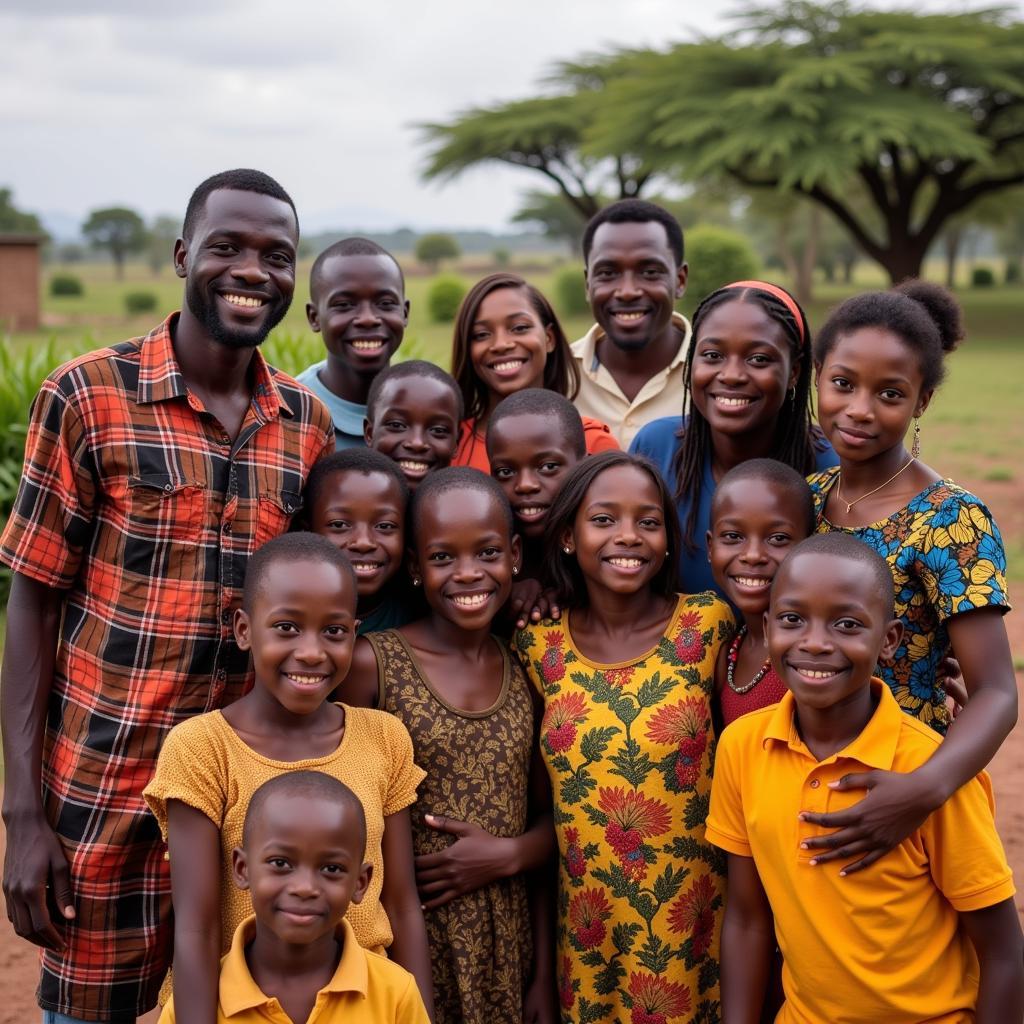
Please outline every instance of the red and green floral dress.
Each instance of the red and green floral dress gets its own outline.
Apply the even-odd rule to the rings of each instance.
[[[563,1021],[584,1024],[711,1024],[720,1020],[718,944],[725,883],[724,858],[705,838],[715,740],[710,710],[714,668],[720,645],[731,637],[735,623],[727,604],[709,592],[681,597],[659,645],[636,661],[599,665],[582,655],[571,640],[571,615],[561,623],[547,621],[517,632],[515,643],[528,675],[545,700],[540,742],[553,790],[560,861],[558,904],[558,986]]]

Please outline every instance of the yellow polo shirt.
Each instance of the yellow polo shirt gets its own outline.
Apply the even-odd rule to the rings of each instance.
[[[385,957],[360,948],[348,920],[342,920],[343,952],[333,977],[318,994],[307,1024],[428,1024],[428,1018],[414,978],[411,974]],[[221,960],[217,1024],[294,1024],[276,998],[266,997],[253,979],[246,962],[245,948],[255,935],[255,916],[250,916],[237,927],[229,952]],[[176,1024],[172,999],[164,1006],[158,1024]]]
[[[729,853],[753,858],[775,917],[776,935],[784,958],[783,983],[786,999],[777,1024],[973,1022],[978,986],[978,962],[971,943],[959,925],[958,911],[975,911],[1011,898],[1016,890],[994,822],[991,783],[984,772],[963,786],[910,837],[867,869],[840,879],[841,863],[809,866],[814,851],[799,849],[801,840],[830,831],[798,820],[799,811],[839,811],[862,799],[865,791],[837,792],[827,786],[847,773],[875,768],[909,773],[927,760],[942,740],[930,728],[902,712],[887,686],[876,678],[870,684],[880,703],[862,733],[842,751],[818,763],[796,732],[793,695],[788,692],[778,705],[748,714],[732,723],[723,733],[716,754],[707,839]]]
[[[669,366],[647,381],[632,401],[628,400],[611,374],[596,356],[597,343],[605,336],[603,330],[595,323],[585,336],[572,344],[571,350],[580,367],[580,388],[574,403],[580,414],[606,423],[623,450],[627,450],[637,432],[652,420],[668,416],[681,416],[683,411],[683,372],[685,359],[691,342],[691,327],[688,320],[679,313],[673,313],[673,323],[684,335],[679,349]]]

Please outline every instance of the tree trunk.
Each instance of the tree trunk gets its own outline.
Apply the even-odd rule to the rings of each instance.
[[[947,288],[952,290],[955,286],[957,260],[963,235],[963,227],[951,227],[946,231],[943,239],[946,257],[946,272],[945,283]]]
[[[813,290],[813,275],[817,260],[822,214],[822,208],[816,204],[808,209],[809,222],[807,239],[798,268],[795,284],[797,301],[804,306],[811,301]]]
[[[115,276],[118,281],[123,280],[124,272],[124,268],[125,254],[121,251],[117,249],[112,249],[112,255],[115,267]]]
[[[843,270],[843,282],[848,285],[853,283],[853,274],[856,261],[856,256],[842,260]]]

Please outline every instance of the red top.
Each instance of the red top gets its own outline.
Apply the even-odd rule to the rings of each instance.
[[[486,450],[485,434],[476,429],[476,420],[462,420],[460,425],[458,446],[451,463],[454,466],[470,466],[490,475],[490,466]],[[593,418],[582,416],[587,454],[592,454],[607,450],[619,450],[619,445],[606,423]]]
[[[751,689],[744,693],[737,693],[726,682],[720,693],[720,703],[723,720],[726,726],[738,718],[751,712],[777,704],[787,692],[786,687],[770,664],[763,677]],[[733,641],[728,653],[729,658],[735,658],[742,638],[742,634]],[[750,681],[737,682],[741,687]]]

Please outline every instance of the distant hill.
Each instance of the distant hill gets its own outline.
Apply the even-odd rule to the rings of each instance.
[[[489,254],[498,249],[507,249],[510,253],[539,252],[565,253],[565,242],[554,241],[537,232],[520,232],[498,233],[482,230],[437,229],[453,236],[463,254]],[[391,231],[348,229],[324,231],[304,235],[302,241],[303,250],[312,253],[318,252],[334,242],[346,237],[355,236],[367,237],[396,254],[411,254],[419,237],[427,232],[403,228]]]

